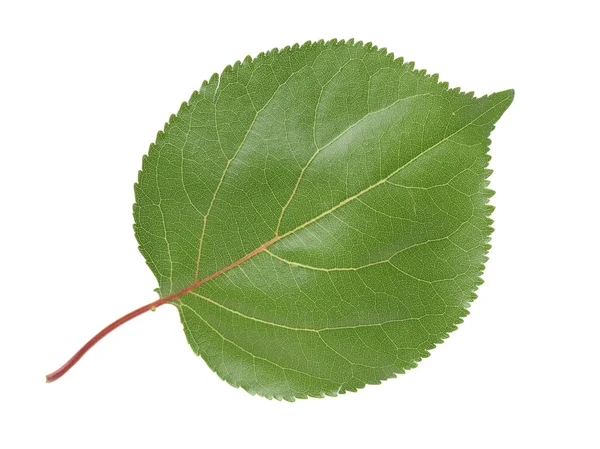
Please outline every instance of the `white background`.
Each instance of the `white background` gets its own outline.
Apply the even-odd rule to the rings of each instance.
[[[139,2],[3,2],[0,8],[0,278],[3,292],[0,313],[0,446],[4,448],[315,447],[482,448],[600,448],[599,326],[599,111],[598,14],[590,2],[379,2],[321,2],[242,2]],[[187,346],[175,309],[167,306],[134,320],[107,337],[61,380],[47,386],[43,376],[59,366],[94,333],[121,315],[156,298],[156,282],[137,249],[132,229],[133,186],[143,155],[170,114],[211,74],[248,55],[298,42],[338,37],[370,41],[479,96],[513,87],[517,97],[492,134],[492,178],[495,230],[485,282],[466,322],[418,368],[385,383],[339,397],[285,403],[254,397],[221,381]]]

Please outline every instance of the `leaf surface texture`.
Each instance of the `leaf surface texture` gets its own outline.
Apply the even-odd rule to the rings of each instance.
[[[461,322],[480,282],[491,230],[488,182],[488,138],[493,126],[512,101],[513,90],[479,98],[458,91],[372,45],[332,40],[275,50],[226,68],[221,75],[213,75],[170,120],[144,159],[136,188],[135,230],[141,251],[158,281],[161,298],[189,289],[172,303],[178,308],[189,344],[221,378],[254,394],[288,400],[313,396],[334,395],[379,382],[414,367]]]

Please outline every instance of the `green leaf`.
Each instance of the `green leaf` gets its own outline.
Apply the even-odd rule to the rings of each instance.
[[[494,125],[513,100],[513,90],[478,98],[454,89],[375,46],[350,41],[317,42],[272,51],[227,67],[220,76],[214,74],[169,121],[146,156],[135,189],[135,231],[141,251],[158,281],[160,295],[178,308],[188,343],[220,377],[252,394],[287,400],[355,391],[413,368],[462,321],[481,281],[491,228],[488,181],[488,137]]]

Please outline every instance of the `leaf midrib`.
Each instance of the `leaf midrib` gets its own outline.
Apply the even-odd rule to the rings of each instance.
[[[482,117],[494,109],[506,102],[511,100],[510,95],[504,99],[487,108],[483,112],[455,131],[429,147],[414,157],[382,179],[353,195],[308,221],[285,233],[274,237],[257,248],[231,264],[200,280],[196,281],[192,284],[179,292],[169,297],[170,302],[179,299],[183,295],[195,289],[228,271],[240,265],[255,256],[261,253],[274,244],[290,236],[312,224],[358,198],[377,187],[385,183],[392,177],[413,163],[432,150],[473,124]]]

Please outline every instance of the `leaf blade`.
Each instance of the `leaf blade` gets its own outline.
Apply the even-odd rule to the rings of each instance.
[[[452,89],[369,45],[340,42],[318,43],[271,52],[227,69],[218,80],[214,76],[171,121],[146,158],[136,190],[136,236],[164,295],[208,279],[180,298],[179,311],[189,343],[223,379],[250,392],[281,399],[340,394],[392,377],[415,365],[461,321],[479,283],[491,231],[487,162],[488,134],[513,98],[512,90],[477,99]]]

